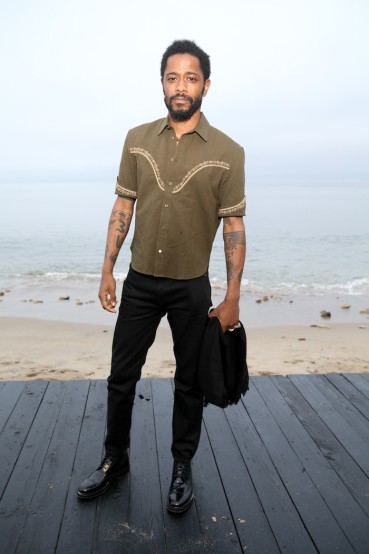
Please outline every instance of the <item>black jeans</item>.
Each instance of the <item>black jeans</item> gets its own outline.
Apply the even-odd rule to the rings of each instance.
[[[113,340],[111,373],[108,379],[108,400],[107,433],[105,444],[106,454],[111,455],[118,454],[129,447],[132,412],[136,385],[141,376],[141,371],[146,359],[148,350],[154,341],[157,329],[162,317],[167,314],[173,338],[176,363],[174,401],[172,426],[173,432],[172,453],[174,458],[184,461],[190,460],[194,456],[200,439],[203,404],[203,396],[198,386],[197,371],[197,362],[208,311],[211,305],[211,288],[207,274],[198,278],[187,280],[178,280],[142,275],[131,268],[124,283],[121,302]]]

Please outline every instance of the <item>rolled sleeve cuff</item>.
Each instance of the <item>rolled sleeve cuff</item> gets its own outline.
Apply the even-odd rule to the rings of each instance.
[[[244,216],[245,215],[246,207],[246,197],[242,197],[244,198],[237,204],[233,206],[218,209],[218,217],[240,216]]]
[[[119,180],[117,180],[115,189],[115,193],[119,196],[124,197],[136,199],[137,197],[137,192],[135,191],[130,190],[126,188],[117,181]]]

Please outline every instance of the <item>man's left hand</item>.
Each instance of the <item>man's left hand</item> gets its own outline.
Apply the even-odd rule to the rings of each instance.
[[[225,299],[222,303],[209,313],[209,318],[218,317],[222,328],[223,332],[224,333],[235,327],[239,320],[239,300],[229,300]]]

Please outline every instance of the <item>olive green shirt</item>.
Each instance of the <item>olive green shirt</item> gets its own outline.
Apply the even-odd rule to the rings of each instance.
[[[132,258],[131,264],[134,270],[148,275],[178,279],[191,279],[205,274],[208,268],[213,241],[221,218],[227,216],[243,216],[245,212],[244,179],[244,149],[223,133],[209,125],[203,113],[197,127],[177,140],[173,129],[166,118],[142,125],[129,131],[125,140],[116,188],[117,195],[136,200],[135,232],[131,246]]]

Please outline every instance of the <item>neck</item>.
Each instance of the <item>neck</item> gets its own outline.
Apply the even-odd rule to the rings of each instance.
[[[182,135],[191,131],[196,127],[199,122],[201,116],[201,112],[199,109],[191,118],[185,121],[175,121],[168,113],[168,117],[170,124],[173,128],[178,139],[182,136]]]

